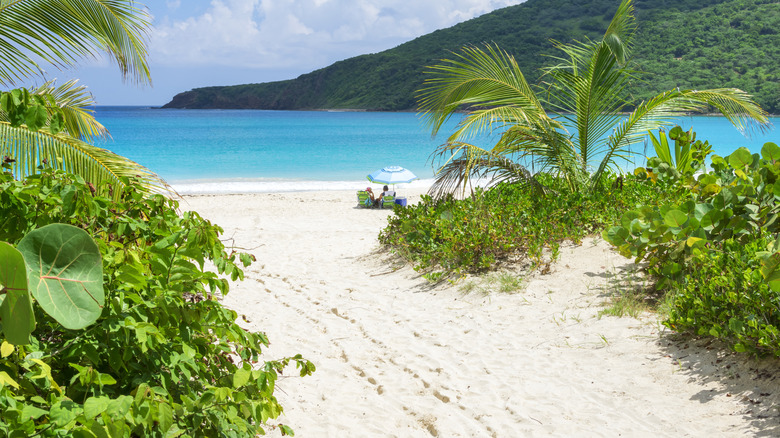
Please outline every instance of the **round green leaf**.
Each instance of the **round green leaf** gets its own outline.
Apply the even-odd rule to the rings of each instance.
[[[694,209],[694,217],[699,220],[701,221],[702,218],[708,213],[714,209],[714,207],[710,204],[697,204]]]
[[[734,203],[735,196],[732,190],[728,188],[724,187],[720,191],[712,200],[713,208],[723,210],[729,206]]]
[[[753,163],[753,159],[752,155],[748,149],[744,147],[741,147],[728,156],[728,161],[730,165],[736,169],[740,169]]]
[[[780,160],[780,147],[776,144],[771,142],[767,142],[762,146],[761,153],[763,158],[769,161],[775,162]]]
[[[30,291],[44,310],[67,329],[81,329],[96,321],[101,314],[105,298],[102,283],[102,261],[97,245],[84,230],[70,225],[60,224],[51,224],[28,233],[19,243],[18,248],[24,258],[27,265]]]
[[[619,245],[625,242],[629,235],[628,231],[624,228],[620,227],[611,227],[603,236],[606,240],[614,245]]]
[[[667,212],[664,216],[664,220],[665,224],[671,227],[682,228],[685,223],[688,219],[688,216],[684,212],[675,209]]]
[[[22,254],[8,243],[0,242],[0,289],[4,291],[5,295],[0,304],[0,316],[4,335],[10,344],[21,345],[28,344],[30,335],[35,327],[35,320],[28,288],[25,263]]]
[[[640,217],[640,216],[639,212],[635,211],[627,211],[621,218],[621,225],[625,228],[629,228],[632,222],[636,219]]]
[[[700,222],[700,226],[705,229],[710,230],[717,225],[717,224],[723,217],[723,213],[719,210],[711,210],[705,214],[702,218]]]

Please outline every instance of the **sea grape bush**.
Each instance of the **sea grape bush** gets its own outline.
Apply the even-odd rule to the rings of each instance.
[[[780,209],[776,201],[780,198],[780,184],[776,185],[780,171],[780,147],[773,143],[765,143],[760,154],[751,154],[746,148],[741,148],[725,158],[715,155],[712,159],[713,171],[688,180],[680,185],[681,196],[686,196],[684,202],[671,204],[647,205],[627,212],[622,216],[619,226],[614,226],[604,233],[604,237],[624,255],[649,262],[651,274],[657,275],[661,280],[659,286],[664,287],[667,281],[678,277],[695,255],[717,249],[724,240],[731,239],[745,243],[764,236],[776,236],[780,225],[777,220]],[[780,273],[776,269],[776,255],[765,255],[765,277],[780,292]]]
[[[0,436],[52,436],[119,437],[123,436],[240,437],[259,435],[283,411],[274,394],[277,377],[288,365],[295,364],[301,376],[313,373],[314,365],[299,355],[270,361],[261,360],[262,347],[269,343],[264,334],[248,332],[236,324],[237,314],[213,299],[215,294],[228,292],[230,280],[243,279],[242,267],[251,263],[251,255],[229,251],[219,238],[221,229],[193,212],[177,213],[178,202],[159,195],[146,196],[135,190],[132,180],[117,201],[93,194],[93,189],[79,177],[48,169],[19,182],[6,173],[0,174],[0,239],[15,245],[33,230],[55,223],[69,224],[87,231],[96,242],[102,257],[105,303],[97,321],[83,330],[67,329],[39,306],[33,307],[37,324],[27,345],[16,345],[4,340],[0,345]],[[289,426],[277,424],[283,434],[293,434]]]
[[[647,263],[649,273],[658,280],[657,286],[672,296],[670,314],[665,324],[673,329],[722,338],[731,344],[735,350],[780,356],[780,340],[778,336],[780,300],[780,224],[777,219],[780,214],[780,147],[773,143],[766,143],[758,155],[741,147],[726,157],[712,156],[712,171],[699,174],[661,171],[657,181],[668,190],[676,192],[680,202],[649,203],[625,213],[617,225],[604,232],[603,236],[624,255]]]
[[[764,278],[761,254],[772,242],[764,236],[745,243],[732,239],[723,240],[720,250],[696,254],[691,264],[696,266],[696,270],[687,270],[682,277],[670,290],[671,298],[665,325],[676,331],[683,332],[688,331],[700,336],[710,336],[726,340],[736,351],[759,355],[769,355],[780,356],[780,309],[778,293],[770,287]]]
[[[484,191],[478,190],[473,196],[460,200],[450,198],[436,199],[425,196],[417,205],[396,209],[379,236],[380,241],[414,264],[417,270],[426,271],[427,278],[434,280],[466,272],[480,272],[495,268],[500,262],[510,259],[526,259],[535,267],[544,269],[557,257],[560,243],[565,240],[578,241],[612,223],[626,210],[648,200],[666,196],[659,188],[631,176],[620,178],[614,177],[600,190],[588,195],[566,191],[565,183],[554,178],[539,174],[538,178],[551,190],[551,195],[544,196],[536,194],[516,185],[503,184]]]

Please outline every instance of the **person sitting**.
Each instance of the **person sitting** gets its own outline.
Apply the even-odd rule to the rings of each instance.
[[[371,188],[372,187],[367,187],[365,191],[368,193],[369,198],[372,207],[377,207],[379,204],[381,198],[380,194],[380,198],[376,198],[376,197]]]
[[[382,205],[382,201],[385,196],[394,197],[395,197],[395,191],[393,191],[389,190],[388,186],[384,184],[382,194],[380,195],[378,200],[377,201],[376,205],[381,207]]]
[[[383,188],[383,192],[381,196],[381,197],[388,196],[395,196],[395,191],[390,191],[387,185],[384,185]]]

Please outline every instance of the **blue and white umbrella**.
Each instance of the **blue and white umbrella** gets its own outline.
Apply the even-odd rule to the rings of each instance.
[[[399,166],[388,166],[373,172],[367,175],[367,179],[374,183],[391,184],[407,183],[419,178],[409,170]]]

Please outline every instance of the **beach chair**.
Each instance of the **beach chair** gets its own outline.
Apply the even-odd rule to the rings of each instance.
[[[367,192],[363,190],[359,190],[361,191],[357,191],[357,200],[358,202],[357,207],[360,208],[368,208],[372,206],[372,203],[369,196],[368,192]]]
[[[395,204],[395,196],[385,195],[387,196],[383,196],[382,201],[382,208],[393,208]]]

